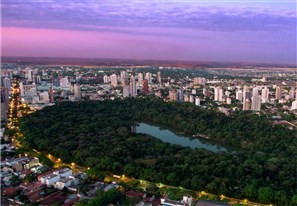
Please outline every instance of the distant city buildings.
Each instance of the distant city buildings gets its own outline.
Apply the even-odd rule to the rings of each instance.
[[[18,68],[14,71],[6,73],[1,76],[1,107],[3,111],[7,111],[11,87],[11,79],[13,74],[17,75],[21,77],[20,86],[21,101],[34,105],[49,105],[57,101],[80,101],[83,99],[88,99],[93,101],[98,100],[143,96],[150,95],[162,98],[166,101],[188,102],[204,108],[215,108],[219,111],[226,113],[236,110],[265,111],[269,110],[277,112],[280,106],[287,112],[295,112],[297,97],[296,83],[290,82],[283,78],[283,81],[276,81],[265,78],[254,78],[250,81],[243,80],[239,78],[229,79],[219,79],[216,75],[212,78],[207,79],[201,76],[192,74],[194,71],[187,73],[188,75],[181,76],[181,72],[177,71],[176,75],[172,75],[157,69],[149,71],[131,67],[126,69],[97,69],[99,70],[87,69],[81,70],[78,68],[65,67],[60,69],[54,69],[26,67]],[[161,69],[166,72],[166,67]],[[170,72],[175,70],[171,68]]]

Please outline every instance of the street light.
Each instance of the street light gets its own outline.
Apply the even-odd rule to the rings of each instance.
[[[72,162],[71,165],[72,166],[74,166],[76,164]]]

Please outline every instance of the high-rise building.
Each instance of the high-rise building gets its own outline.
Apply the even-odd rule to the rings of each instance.
[[[109,83],[109,76],[105,75],[103,77],[103,81],[105,84]]]
[[[123,86],[128,84],[128,75],[127,71],[123,70],[125,71],[121,71],[120,76],[121,83]]]
[[[53,87],[51,85],[49,88],[49,99],[52,104],[54,101]]]
[[[117,75],[116,74],[112,74],[110,77],[111,85],[115,87],[118,86],[118,82]]]
[[[5,99],[3,99],[6,106],[8,109],[9,103],[9,93],[11,89],[11,82],[10,78],[6,76],[2,76],[1,79],[1,90],[3,93],[4,97],[3,98]]]
[[[142,85],[143,78],[143,74],[142,73],[138,73],[138,81],[139,85]]]
[[[226,98],[227,97],[229,97],[231,93],[230,91],[225,91]]]
[[[193,103],[195,100],[194,101],[194,97],[195,96],[191,95],[189,97],[189,102]]]
[[[281,86],[277,86],[276,88],[275,95],[275,99],[280,100],[282,96],[282,87]]]
[[[292,105],[291,110],[297,110],[297,100],[296,100],[292,102]]]
[[[223,89],[220,87],[216,87],[214,90],[214,100],[217,101],[223,101]]]
[[[251,97],[250,89],[246,84],[243,88],[243,101],[247,100],[245,99],[250,99]]]
[[[250,110],[250,100],[249,99],[245,99],[243,102],[243,110]]]
[[[148,80],[148,84],[151,84],[152,82],[152,73],[148,72],[147,72],[145,76],[145,80],[146,78]]]
[[[23,83],[21,83],[20,86],[20,90],[21,96],[26,97],[32,97],[37,95],[37,88],[35,84],[29,85],[23,85]]]
[[[158,83],[161,83],[162,81],[161,76],[161,72],[159,72],[161,71],[157,72],[157,79]]]
[[[40,92],[39,95],[39,100],[41,103],[48,104],[50,101],[49,95],[48,91],[43,91],[45,92]]]
[[[81,99],[80,84],[76,83],[75,85],[74,83],[74,95],[76,99]]]
[[[11,85],[10,84],[10,79],[8,77],[2,76],[1,79],[1,113],[1,122],[2,120],[6,122],[7,122],[7,113],[9,106],[9,93]]]
[[[25,68],[25,76],[26,80],[32,82],[33,80],[32,75],[32,71],[30,67],[26,67],[28,68]]]
[[[296,88],[292,87],[289,92],[290,99],[294,99],[295,93],[295,89]]]
[[[261,97],[259,94],[258,96],[254,96],[252,97],[251,110],[256,111],[260,111],[261,107]]]
[[[200,106],[200,102],[201,102],[199,97],[197,97],[199,96],[195,97],[195,104],[196,106]]]
[[[238,90],[237,92],[236,90],[236,99],[240,101],[241,103],[243,100],[243,94],[242,90]]]
[[[258,87],[254,87],[252,90],[252,97],[257,97],[259,95],[259,91]]]
[[[175,89],[171,89],[170,91],[169,89],[169,99],[172,101],[176,101],[177,99],[177,91]]]
[[[262,103],[266,103],[269,102],[269,89],[266,87],[262,89],[261,93],[261,97]]]
[[[144,94],[148,94],[149,92],[148,84],[148,80],[146,78],[144,81],[143,79],[142,86],[142,91]]]
[[[130,96],[130,92],[129,91],[130,87],[128,86],[123,86],[123,98],[125,98]]]
[[[183,89],[179,89],[177,95],[178,102],[184,102],[184,93]]]
[[[203,88],[203,94],[204,96],[208,96],[208,92],[206,88]]]
[[[134,77],[133,74],[130,78],[130,96],[132,97],[136,97],[137,95],[136,82]]]
[[[61,78],[60,81],[60,85],[62,88],[66,88],[69,87],[69,82],[67,77],[63,77],[65,78]]]

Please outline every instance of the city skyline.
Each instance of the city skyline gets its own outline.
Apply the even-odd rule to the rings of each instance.
[[[2,56],[57,57],[104,58],[137,59],[207,61],[266,63],[296,64],[296,1],[290,1],[278,2],[265,0],[256,2],[234,1],[154,1],[150,2],[138,1],[123,2],[125,1],[95,3],[91,1],[84,2],[76,1],[61,2],[57,1],[19,2],[2,1]]]

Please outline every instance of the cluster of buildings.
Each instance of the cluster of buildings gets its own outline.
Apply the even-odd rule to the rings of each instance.
[[[248,80],[243,80],[236,76],[232,79],[221,79],[217,76],[203,76],[196,75],[190,69],[184,76],[180,75],[177,69],[159,67],[150,69],[146,68],[112,68],[98,69],[82,67],[43,67],[28,66],[22,67],[11,69],[4,69],[1,72],[1,107],[2,111],[7,111],[9,107],[9,98],[11,94],[11,83],[13,74],[21,77],[20,88],[20,92],[22,101],[27,104],[34,110],[52,105],[58,101],[102,100],[119,98],[136,97],[150,95],[158,96],[166,101],[188,102],[206,108],[212,108],[217,107],[219,111],[229,113],[235,110],[240,110],[263,111],[263,105],[269,105],[264,107],[265,111],[269,113],[270,111],[276,113],[280,105],[283,111],[296,114],[297,110],[297,87],[296,82],[292,81],[282,74],[279,78],[283,79],[270,79],[263,74],[266,77],[255,78]],[[7,113],[1,112],[1,120],[7,119]],[[232,70],[227,70],[228,74],[232,74]],[[210,69],[210,73],[216,72]],[[277,77],[269,75],[273,78]]]
[[[14,203],[23,204],[21,196],[25,196],[27,200],[32,203],[38,203],[42,205],[46,205],[54,199],[53,203],[60,203],[65,206],[72,205],[79,200],[80,196],[77,192],[77,188],[81,181],[88,179],[86,173],[80,172],[73,174],[72,170],[68,168],[64,168],[57,170],[52,170],[47,167],[42,165],[36,157],[32,158],[25,156],[17,158],[12,157],[1,160],[1,169],[0,173],[2,194],[10,204]],[[62,190],[66,188],[70,191],[67,196]],[[56,188],[52,192],[48,192],[50,187]],[[32,178],[29,182],[27,176],[31,176]],[[37,177],[35,181],[35,177]]]

